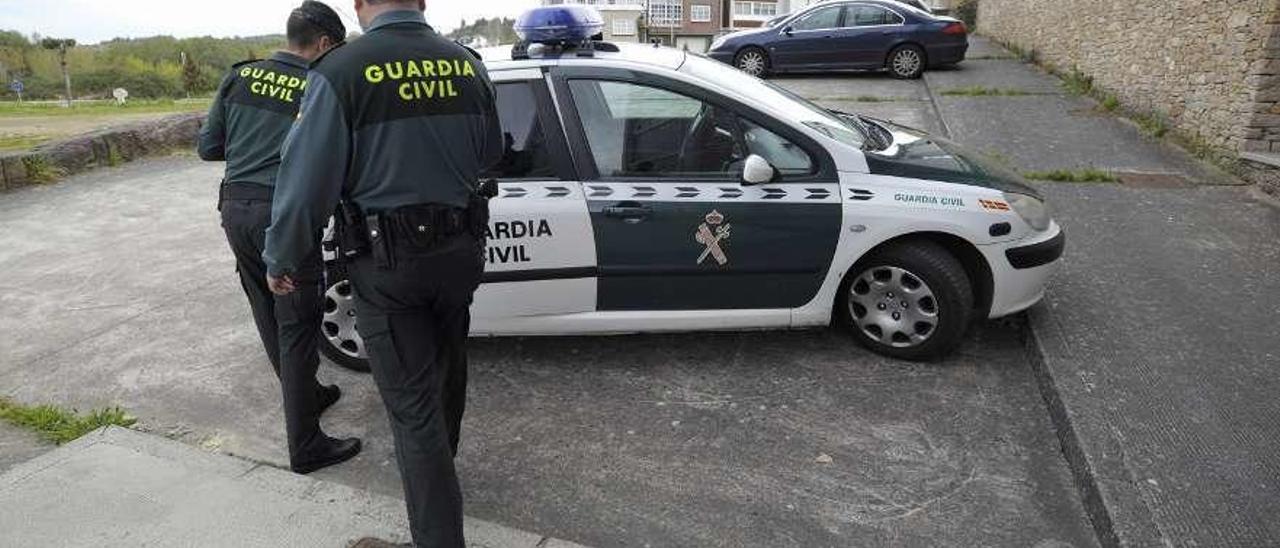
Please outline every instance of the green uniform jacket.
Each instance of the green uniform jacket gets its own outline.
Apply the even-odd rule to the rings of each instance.
[[[221,84],[199,136],[198,153],[206,161],[226,161],[225,183],[250,183],[271,186],[275,184],[280,163],[282,145],[298,113],[306,86],[307,60],[286,52],[277,52],[265,60],[249,61],[235,65]]]
[[[379,16],[361,37],[328,53],[311,66],[301,113],[286,141],[263,258],[273,276],[295,272],[315,245],[345,188],[350,199],[366,213],[382,212],[409,205],[436,204],[466,208],[483,171],[501,159],[503,141],[496,108],[494,88],[481,62],[461,46],[437,34],[417,11],[392,11]]]

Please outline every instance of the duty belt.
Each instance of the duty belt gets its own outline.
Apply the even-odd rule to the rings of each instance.
[[[220,197],[219,204],[227,200],[271,201],[273,197],[274,189],[269,186],[251,183],[223,183],[220,188]]]
[[[397,249],[409,252],[430,250],[449,239],[471,231],[471,221],[468,209],[437,205],[413,205],[399,208],[386,212],[365,216],[365,227],[373,257],[380,267],[391,269],[395,268]]]

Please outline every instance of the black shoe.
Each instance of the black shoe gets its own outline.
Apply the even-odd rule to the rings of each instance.
[[[340,389],[337,385],[330,385],[328,386],[321,386],[320,391],[320,413],[323,413],[340,399],[342,393]]]
[[[329,439],[320,450],[314,452],[303,460],[291,464],[292,471],[299,474],[306,474],[347,461],[359,454],[362,448],[362,441],[358,438],[349,438],[345,439]]]
[[[350,548],[392,548],[411,547],[412,545],[408,543],[400,544],[369,537],[365,537],[350,545]]]

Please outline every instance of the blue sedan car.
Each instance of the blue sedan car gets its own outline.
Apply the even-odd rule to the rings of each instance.
[[[827,70],[886,70],[894,77],[907,79],[918,78],[926,68],[956,64],[963,60],[968,48],[968,28],[957,19],[934,15],[899,2],[884,0],[848,0],[821,3],[794,14],[773,20],[764,27],[725,35],[713,43],[708,56],[762,78],[770,73]]]

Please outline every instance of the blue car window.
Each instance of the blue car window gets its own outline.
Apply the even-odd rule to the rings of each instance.
[[[794,31],[803,31],[818,30],[836,28],[839,26],[841,7],[835,6],[817,10],[801,19],[791,26]]]
[[[852,27],[886,25],[898,24],[903,22],[902,18],[898,15],[886,9],[877,6],[863,5],[856,5],[847,7],[845,22],[845,27]]]

